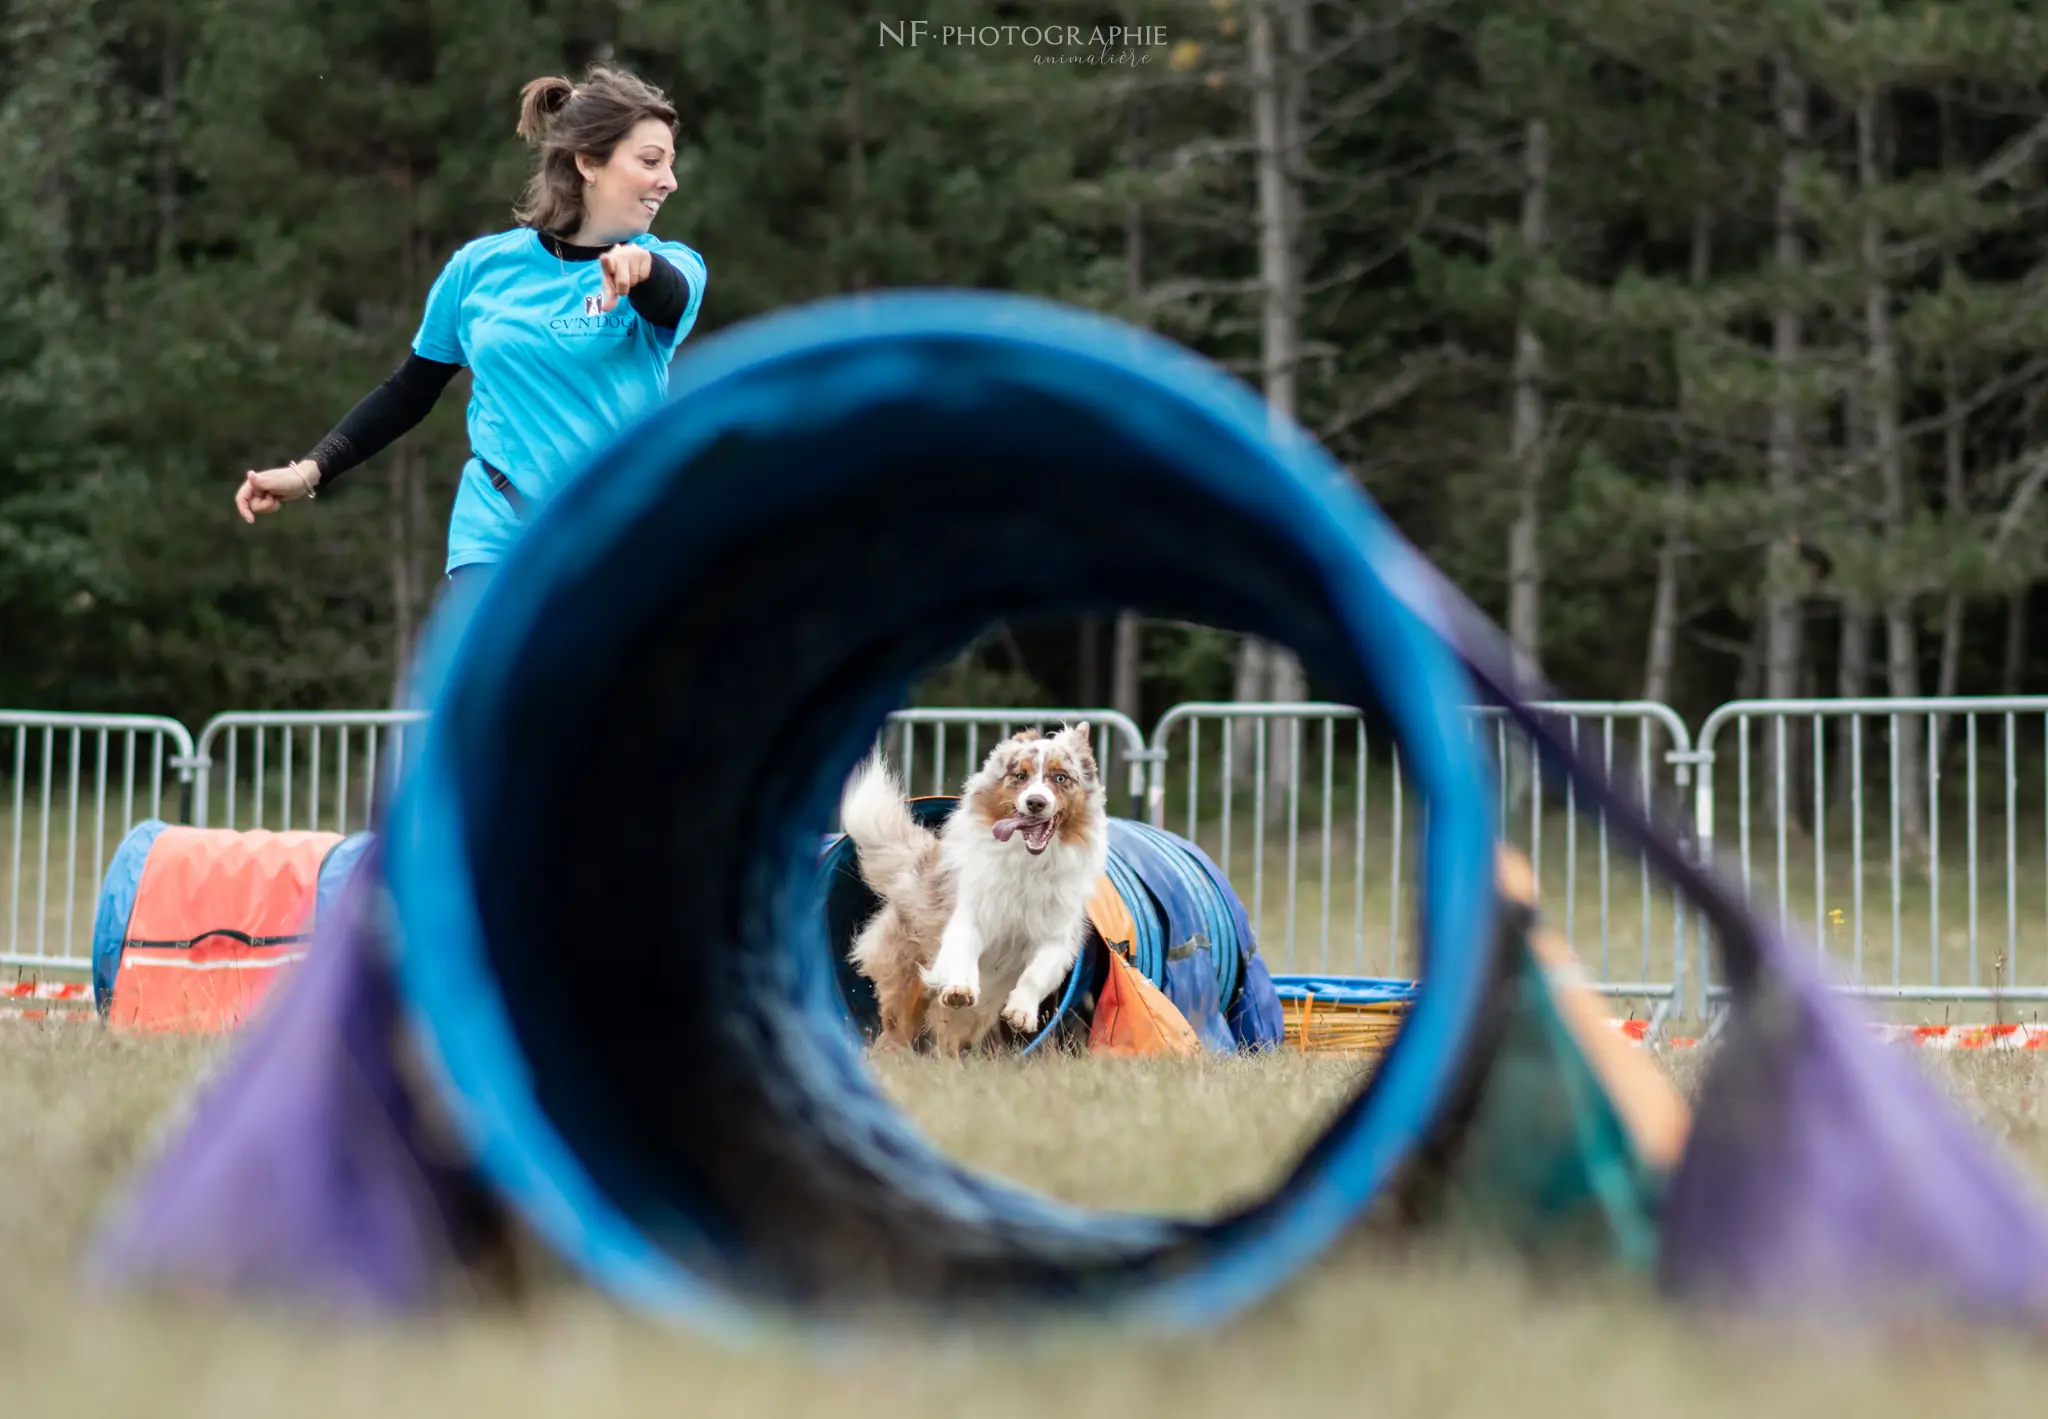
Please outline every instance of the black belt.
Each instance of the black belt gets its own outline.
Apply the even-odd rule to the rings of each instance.
[[[519,491],[502,472],[478,455],[478,462],[486,473],[492,486],[504,496],[517,516],[523,520],[526,514],[526,501]]]

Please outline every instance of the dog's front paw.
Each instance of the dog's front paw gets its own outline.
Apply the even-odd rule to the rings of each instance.
[[[950,1008],[961,1009],[970,1009],[978,1003],[978,991],[971,985],[956,983],[944,987],[940,992],[939,997],[941,1004]]]
[[[1022,1002],[1013,997],[1004,1007],[1001,1018],[1017,1032],[1029,1034],[1036,1030],[1039,1014],[1036,1002]]]

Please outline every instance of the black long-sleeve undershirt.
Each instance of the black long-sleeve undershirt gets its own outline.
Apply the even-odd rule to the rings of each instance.
[[[319,488],[325,492],[342,473],[369,459],[416,426],[426,417],[461,366],[423,358],[414,352],[379,385],[368,393],[306,456],[320,468]],[[674,264],[657,256],[653,259],[649,276],[628,293],[627,299],[641,318],[662,329],[674,328],[686,310],[690,293],[688,280]],[[610,248],[571,245],[542,232],[538,237],[547,251],[566,261],[595,260]]]
[[[411,353],[394,373],[363,397],[306,456],[320,468],[319,489],[325,492],[345,471],[365,461],[422,422],[461,366],[423,358]]]

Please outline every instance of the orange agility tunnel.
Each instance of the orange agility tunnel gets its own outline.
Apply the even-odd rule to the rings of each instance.
[[[95,1007],[110,1027],[205,1034],[233,1030],[259,1005],[282,972],[303,956],[315,922],[370,839],[368,833],[212,829],[177,826],[153,819],[135,825],[116,851],[103,881],[93,924],[93,983]]]

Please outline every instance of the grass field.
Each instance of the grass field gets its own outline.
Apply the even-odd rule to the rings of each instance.
[[[14,1024],[0,1034],[0,1414],[38,1419],[300,1416],[732,1416],[1145,1415],[1730,1415],[1852,1412],[1867,1417],[2030,1405],[2048,1379],[2048,1358],[2010,1340],[1923,1336],[1913,1346],[1854,1344],[1704,1327],[1617,1276],[1556,1277],[1433,1242],[1395,1253],[1386,1242],[1353,1239],[1259,1311],[1213,1334],[1157,1341],[1097,1332],[977,1338],[940,1349],[907,1338],[830,1362],[783,1350],[736,1356],[653,1326],[575,1288],[551,1291],[529,1310],[343,1329],[275,1309],[171,1297],[113,1302],[80,1295],[71,1270],[93,1220],[145,1151],[154,1128],[212,1056],[213,1046],[111,1039],[92,1029]],[[891,1061],[883,1084],[939,1145],[977,1165],[1079,1203],[1203,1212],[1271,1183],[1359,1077],[1356,1063],[1286,1056],[1188,1065],[1050,1059],[1018,1065]],[[1927,1058],[2037,1177],[2048,1178],[2044,1065],[2026,1057]]]

